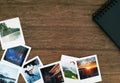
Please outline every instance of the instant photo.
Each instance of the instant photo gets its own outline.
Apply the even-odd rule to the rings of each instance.
[[[77,61],[77,65],[80,77],[80,80],[83,80],[85,82],[96,82],[101,81],[101,77],[98,63],[97,56],[95,55],[91,55],[93,56],[89,56],[87,57],[81,58],[78,60]]]
[[[26,82],[27,83],[33,83],[37,82],[41,83],[42,81],[41,75],[38,68],[42,66],[43,66],[38,56],[34,58],[25,63],[25,64],[22,69],[22,74]]]
[[[22,45],[15,47],[7,49],[6,49],[2,58],[2,61],[9,63],[11,63],[20,67],[22,67],[22,66],[26,59],[31,49],[31,48],[27,46],[23,46]]]
[[[9,48],[19,45],[24,45],[25,43],[22,30],[21,27],[19,18],[18,17],[16,18],[10,19],[3,21],[0,22],[0,33],[1,45],[3,50]]]
[[[64,83],[64,81],[63,76],[61,72],[60,65],[59,63],[54,63],[49,65],[42,67],[44,68],[40,68],[40,71],[42,75],[44,83]]]
[[[61,64],[60,62],[61,66],[61,67],[64,79],[65,79],[65,83],[74,83],[72,82],[77,83],[79,82],[79,77],[78,73],[76,60],[78,59],[78,58],[65,55],[62,55],[61,58]]]
[[[17,83],[19,75],[19,69],[15,67],[5,64],[1,62],[0,63],[0,83]]]
[[[73,61],[69,62],[61,62],[63,71],[64,73],[65,78],[73,79],[78,80],[77,70],[75,64],[75,62]]]

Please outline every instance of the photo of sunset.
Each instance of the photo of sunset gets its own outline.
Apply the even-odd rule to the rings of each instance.
[[[77,61],[77,65],[80,77],[80,79],[84,79],[92,77],[97,76],[99,75],[97,66],[96,59],[95,57],[92,57],[88,58],[80,60]]]

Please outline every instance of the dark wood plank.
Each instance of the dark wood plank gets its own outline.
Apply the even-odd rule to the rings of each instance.
[[[30,45],[35,49],[70,49],[74,50],[76,49],[80,50],[78,49],[91,50],[97,50],[99,49],[104,50],[102,49],[107,50],[117,50],[117,49],[113,43],[105,34],[105,33],[101,32],[103,31],[98,29],[100,28],[84,27],[39,27],[41,28],[37,27],[34,27],[34,31],[32,27],[30,27],[28,28],[32,28],[28,30],[24,29],[25,38],[27,39],[26,41],[28,45]],[[29,35],[30,34],[32,35]]]
[[[28,60],[32,58],[37,55],[39,56],[44,64],[47,64],[58,61],[60,60],[61,54],[64,54],[77,57],[82,57],[87,56],[93,54],[98,54],[99,63],[102,75],[103,81],[100,83],[119,83],[120,79],[120,54],[119,50],[103,31],[92,21],[92,14],[103,4],[108,0],[1,0],[0,3],[0,20],[3,20],[16,17],[20,17],[21,22],[23,31],[24,33],[26,44],[27,45],[32,47],[32,49],[28,58]],[[19,83],[24,83],[24,79],[20,75]],[[1,48],[0,50],[0,54],[2,55],[4,51],[3,52]]]

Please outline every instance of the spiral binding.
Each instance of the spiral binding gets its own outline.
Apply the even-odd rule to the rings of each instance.
[[[109,0],[111,1],[107,1],[101,8],[97,10],[98,11],[93,14],[93,18],[96,18],[98,21],[99,19],[100,18],[109,10],[118,3],[119,0]]]

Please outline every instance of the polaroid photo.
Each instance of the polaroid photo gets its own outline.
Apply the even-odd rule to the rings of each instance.
[[[22,67],[28,56],[31,49],[31,47],[23,45],[20,45],[18,46],[6,49],[2,57],[1,61],[2,61],[9,64],[19,67]]]
[[[78,58],[65,55],[62,55],[61,58],[61,64],[60,62],[62,72],[65,82],[66,83],[79,83],[79,76],[77,68],[77,64],[76,61]]]
[[[76,60],[79,58],[67,55],[61,55],[61,61],[66,61],[69,60],[67,61]],[[68,60],[66,60],[66,59],[67,59]]]
[[[42,76],[43,82],[44,83],[64,83],[63,75],[62,75],[60,66],[60,62],[54,62],[56,63],[49,64],[40,68],[40,72]]]
[[[22,29],[21,26],[20,21],[18,17],[10,19],[7,20],[1,21],[0,22],[0,37],[2,49],[4,50],[8,48],[14,47],[20,45],[24,45],[25,43],[25,42]]]
[[[42,81],[42,79],[39,71],[39,67],[42,67],[43,65],[41,61],[37,55],[36,57],[35,57],[32,59],[26,62],[23,67],[21,73],[23,77],[24,78],[26,83],[38,83],[36,82],[41,83]]]
[[[18,81],[19,76],[20,72],[21,71],[17,68],[10,65],[6,64],[2,62],[0,62],[0,83],[17,83]]]
[[[80,58],[77,60],[77,65],[79,73],[80,81],[86,83],[95,83],[101,81],[102,81],[100,70],[98,62],[97,55],[91,55],[91,56]]]

